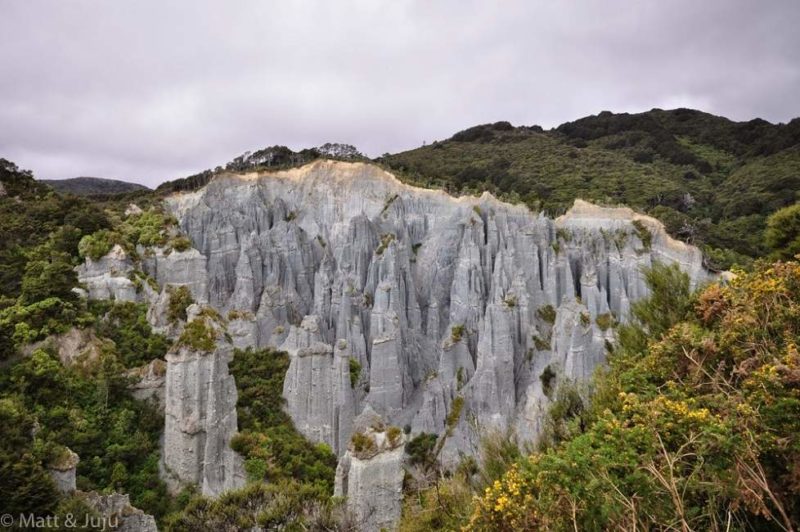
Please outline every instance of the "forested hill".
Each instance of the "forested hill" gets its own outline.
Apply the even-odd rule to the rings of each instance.
[[[76,178],[53,180],[39,180],[55,190],[62,193],[68,193],[81,196],[106,195],[111,195],[148,190],[148,188],[139,184],[119,180],[93,177],[76,177]]]
[[[476,126],[460,132],[447,139],[401,153],[385,155],[377,160],[406,179],[425,185],[443,187],[454,193],[486,190],[555,214],[565,211],[576,197],[609,204],[624,204],[647,212],[663,221],[672,235],[703,247],[713,266],[724,267],[764,254],[762,237],[766,220],[770,213],[797,201],[800,188],[800,118],[778,126],[759,119],[741,123],[691,109],[655,110],[638,114],[615,114],[607,112],[577,120],[547,131],[537,126],[514,127],[506,121]]]

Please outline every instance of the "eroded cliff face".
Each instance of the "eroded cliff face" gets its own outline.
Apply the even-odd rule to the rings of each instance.
[[[203,314],[198,305],[191,305],[187,324],[202,323],[201,335],[206,331],[214,335],[213,346],[201,347],[181,339],[167,355],[165,394],[165,426],[162,453],[163,476],[172,490],[176,492],[184,485],[193,484],[201,488],[202,494],[214,497],[228,490],[243,487],[245,478],[242,460],[230,447],[231,438],[237,433],[237,391],[233,377],[229,374],[228,365],[234,350],[226,340],[212,317]]]
[[[440,456],[446,465],[455,465],[462,455],[476,455],[483,433],[513,430],[521,441],[537,439],[549,405],[560,385],[585,382],[604,359],[607,343],[615,341],[609,323],[628,320],[631,303],[648,295],[641,270],[655,261],[680,264],[695,285],[708,279],[699,250],[671,239],[657,221],[624,208],[602,208],[581,201],[556,221],[489,196],[453,198],[443,192],[410,187],[372,164],[318,161],[300,168],[277,172],[218,176],[199,191],[169,196],[164,202],[194,246],[185,252],[151,250],[143,255],[142,266],[161,288],[130,280],[133,264],[118,248],[101,261],[89,262],[78,272],[91,297],[144,300],[150,304],[149,320],[156,329],[176,338],[184,325],[166,320],[167,286],[188,286],[197,302],[215,308],[227,321],[226,341],[211,353],[179,351],[169,354],[166,375],[165,462],[182,482],[197,482],[211,495],[241,483],[235,458],[225,447],[235,431],[235,388],[226,368],[231,347],[269,346],[288,351],[291,363],[283,385],[287,408],[298,429],[313,442],[325,442],[341,457],[340,474],[369,470],[371,461],[357,462],[348,451],[357,418],[377,414],[387,426],[410,427],[410,438],[419,432],[447,433]]]
[[[541,377],[546,370],[552,373],[551,388],[568,381],[583,382],[604,359],[605,343],[614,339],[604,322],[627,319],[631,302],[648,295],[641,269],[655,261],[678,262],[697,284],[707,279],[699,250],[670,239],[658,222],[627,209],[605,209],[578,200],[571,211],[555,221],[490,196],[453,198],[442,192],[409,187],[374,165],[319,161],[300,168],[272,173],[219,176],[199,191],[171,196],[165,202],[195,246],[181,260],[162,258],[150,272],[161,282],[176,281],[191,286],[195,298],[235,317],[228,329],[235,345],[271,346],[287,350],[292,357],[284,388],[288,410],[300,430],[312,440],[325,442],[341,455],[345,451],[355,417],[368,405],[392,425],[410,425],[413,432],[442,432],[456,396],[464,405],[443,450],[444,461],[455,462],[461,453],[474,453],[482,431],[514,429],[523,440],[536,438],[549,400]],[[361,368],[350,384],[350,358]]]

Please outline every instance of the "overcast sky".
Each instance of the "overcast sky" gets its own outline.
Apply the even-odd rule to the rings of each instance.
[[[475,124],[501,120],[548,127],[604,110],[636,112],[654,108],[693,107],[741,121],[759,117],[782,123],[800,114],[800,1],[691,0],[685,1],[426,1],[108,0],[0,0],[0,155],[34,171],[39,178],[64,178],[84,175],[124,179],[152,185],[226,162],[244,151],[281,143],[296,149],[331,142],[352,143],[371,156],[413,148]]]

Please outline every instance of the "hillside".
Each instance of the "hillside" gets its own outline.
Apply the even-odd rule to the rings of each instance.
[[[119,180],[93,177],[78,177],[74,178],[57,180],[38,180],[48,185],[58,192],[63,193],[68,193],[80,196],[111,195],[150,190],[146,186]]]
[[[638,114],[615,114],[607,112],[577,120],[547,131],[539,127],[515,127],[506,122],[478,126],[459,132],[446,140],[401,153],[385,155],[377,160],[407,179],[432,186],[441,186],[454,193],[490,190],[503,197],[558,215],[578,197],[606,204],[624,204],[646,212],[663,221],[672,235],[703,247],[713,266],[724,267],[765,253],[761,239],[767,215],[796,201],[800,190],[800,119],[776,126],[762,120],[740,123],[690,109],[656,110]]]

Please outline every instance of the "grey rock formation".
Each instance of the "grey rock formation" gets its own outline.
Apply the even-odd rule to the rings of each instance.
[[[145,365],[128,371],[127,376],[132,378],[133,382],[129,387],[134,398],[144,401],[153,401],[162,413],[164,411],[166,399],[166,379],[167,365],[162,359],[156,359]]]
[[[157,532],[156,522],[154,517],[131,505],[127,494],[114,493],[107,495],[102,495],[95,492],[79,493],[85,503],[100,515],[100,521],[93,524],[101,529],[105,523],[105,528],[121,532]]]
[[[74,492],[76,489],[76,469],[79,462],[79,456],[67,447],[65,455],[55,462],[48,465],[48,471],[55,484],[58,491],[65,494]]]
[[[172,195],[165,202],[197,249],[195,295],[224,313],[234,312],[231,335],[237,346],[273,346],[287,350],[293,359],[284,386],[288,410],[300,430],[312,440],[327,442],[341,457],[354,427],[352,421],[367,405],[393,425],[411,425],[413,432],[442,432],[455,397],[462,396],[465,408],[444,447],[444,460],[453,465],[463,453],[475,453],[482,432],[515,430],[522,439],[536,439],[549,400],[539,377],[546,368],[555,373],[555,386],[568,381],[584,382],[604,359],[606,341],[613,342],[613,332],[599,328],[596,317],[607,314],[624,323],[632,302],[648,294],[641,269],[655,261],[678,262],[696,284],[708,279],[699,250],[671,239],[657,221],[623,208],[602,208],[578,200],[567,214],[554,221],[522,207],[503,203],[490,196],[453,198],[442,192],[406,186],[383,170],[369,164],[321,161],[282,172],[220,175],[199,191]],[[349,358],[359,362],[361,373],[351,390],[348,377]],[[540,316],[549,307],[556,317],[547,321]]]
[[[237,416],[236,409],[237,393],[234,380],[228,371],[228,364],[232,356],[232,346],[225,341],[215,321],[195,308],[188,319],[190,324],[196,320],[218,336],[213,350],[206,351],[179,341],[167,355],[165,399],[165,425],[162,454],[163,476],[172,490],[177,491],[185,484],[196,484],[204,495],[216,496],[225,491],[242,486],[244,482],[242,459],[230,447],[230,442],[237,430]]]
[[[85,263],[76,268],[79,281],[86,286],[89,297],[93,299],[113,299],[119,301],[135,301],[139,299],[134,282],[128,277],[134,268],[133,262],[121,246],[115,245],[107,255],[96,261],[86,257]]]
[[[404,438],[401,431],[395,428],[393,433],[378,425],[357,429],[361,437],[370,442],[369,447],[357,449],[351,444],[340,460],[336,471],[335,496],[346,497],[348,510],[354,515],[359,530],[366,532],[396,529],[401,514],[404,471]]]
[[[344,342],[335,347],[322,342],[319,320],[316,316],[307,316],[299,327],[292,325],[287,337],[279,348],[290,355],[290,365],[284,381],[284,396],[287,401],[287,408],[298,430],[313,441],[327,442],[335,452],[345,448],[349,442],[352,423],[355,413],[355,391],[351,383],[349,366],[350,361]]]

